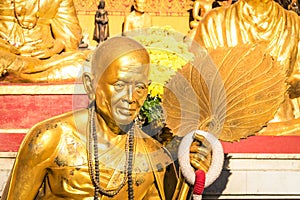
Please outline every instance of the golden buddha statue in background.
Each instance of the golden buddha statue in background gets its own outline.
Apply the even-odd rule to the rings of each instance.
[[[232,1],[232,0],[219,1],[213,0],[195,0],[193,3],[192,11],[192,15],[193,19],[190,23],[190,29],[191,29],[188,34],[189,38],[194,38],[196,30],[200,20],[204,17],[206,13],[213,9],[213,3],[216,2],[221,6],[222,6],[226,7],[231,5]]]
[[[98,199],[153,199],[182,199],[178,195],[181,186],[181,182],[178,176],[170,153],[162,145],[142,131],[136,122],[137,115],[148,93],[148,75],[150,59],[147,51],[142,45],[128,37],[113,37],[99,45],[95,52],[92,62],[92,74],[84,73],[83,78],[84,85],[91,102],[89,108],[63,114],[39,123],[28,132],[20,148],[9,180],[2,196],[2,200],[11,199],[89,199],[93,198]],[[192,144],[191,153],[201,151],[198,147]]]
[[[298,97],[300,96],[299,83],[299,74],[300,58],[299,54],[300,28],[300,21],[298,15],[294,12],[287,11],[277,3],[271,0],[241,0],[229,7],[216,9],[209,12],[202,20],[199,24],[194,40],[207,49],[216,49],[222,47],[233,47],[239,44],[256,43],[264,42],[268,45],[263,50],[266,54],[270,54],[273,58],[279,62],[287,72],[288,93],[285,101],[278,110],[273,120],[268,123],[267,127],[261,130],[259,134],[269,135],[276,135],[299,134],[299,110]]]
[[[188,34],[189,37],[192,38],[194,37],[195,33],[196,30],[200,20],[201,20],[206,13],[212,9],[212,5],[214,1],[215,0],[196,0],[193,2],[192,11],[192,15],[193,19],[194,20],[190,21],[190,29],[191,29]]]
[[[87,59],[88,51],[78,51],[78,46],[82,37],[80,28],[74,5],[72,0],[53,1],[39,0],[3,0],[0,6],[0,76],[3,81],[41,82],[74,81],[82,67],[82,63]]]
[[[133,4],[134,9],[131,13],[126,16],[125,15],[124,21],[123,28],[122,30],[123,34],[127,34],[125,32],[137,29],[146,28],[148,28],[152,26],[152,21],[151,16],[147,13],[145,13],[145,9],[147,1],[145,0],[134,0],[134,6]]]

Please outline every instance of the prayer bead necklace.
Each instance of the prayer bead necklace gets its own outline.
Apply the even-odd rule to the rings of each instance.
[[[127,134],[125,148],[126,155],[126,159],[124,169],[124,177],[121,183],[117,189],[113,190],[106,190],[100,186],[100,172],[99,167],[98,146],[98,142],[96,129],[95,122],[95,100],[89,105],[89,111],[90,123],[88,141],[88,163],[89,173],[95,189],[94,196],[94,200],[98,200],[99,193],[110,197],[114,196],[119,193],[126,183],[126,178],[128,185],[128,199],[133,200],[134,198],[133,181],[132,176],[133,160],[134,138],[134,130],[135,124],[133,124]],[[92,165],[94,160],[95,166]]]
[[[35,19],[33,23],[28,23],[28,25],[26,25],[23,23],[25,19],[26,15],[25,17],[26,12],[26,8],[22,7],[21,11],[23,12],[20,14],[17,13],[16,6],[16,0],[12,0],[13,5],[14,7],[13,12],[14,10],[14,17],[16,18],[17,22],[22,28],[30,30],[34,28],[37,24],[39,18],[40,4],[40,0],[37,0],[37,6],[38,4],[37,12],[35,14]],[[22,20],[18,17],[20,16],[23,15],[23,20]]]

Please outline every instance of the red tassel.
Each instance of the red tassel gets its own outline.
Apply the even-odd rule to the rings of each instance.
[[[205,177],[205,172],[202,170],[197,170],[195,173],[195,181],[193,194],[200,195],[202,195],[204,189],[206,176]]]

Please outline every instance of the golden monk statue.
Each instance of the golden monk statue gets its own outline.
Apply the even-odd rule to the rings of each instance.
[[[24,199],[28,200],[35,199],[108,199],[180,199],[177,192],[180,185],[179,178],[175,170],[171,155],[162,145],[142,131],[137,122],[137,115],[148,93],[148,84],[149,56],[147,50],[136,41],[127,37],[113,37],[99,45],[94,54],[92,62],[92,74],[84,73],[83,78],[86,91],[91,102],[88,108],[67,113],[41,122],[33,127],[27,134],[20,148],[9,180],[4,191],[2,199]],[[194,146],[191,152],[201,151]]]
[[[151,16],[147,13],[145,13],[145,8],[147,1],[145,0],[134,0],[134,10],[124,18],[123,30],[123,34],[127,34],[125,32],[137,29],[146,28],[148,28],[152,26],[152,21]]]
[[[0,6],[0,76],[4,81],[41,82],[74,81],[82,68],[82,64],[87,58],[88,51],[78,51],[78,46],[82,37],[80,28],[74,5],[72,0],[53,1],[39,0],[4,0]]]
[[[201,45],[209,50],[221,48],[234,47],[240,44],[245,44],[250,43],[254,44],[262,42],[268,44],[263,50],[264,54],[269,54],[283,66],[283,73],[287,72],[286,82],[289,84],[289,91],[286,96],[286,100],[279,109],[273,120],[269,122],[268,126],[259,133],[264,134],[280,135],[291,134],[298,134],[299,126],[299,107],[297,98],[300,94],[299,85],[299,74],[300,58],[299,54],[300,28],[300,21],[298,15],[294,12],[287,11],[277,3],[271,0],[241,0],[227,8],[221,8],[213,10],[206,15],[199,24],[196,35],[194,39]],[[237,59],[239,58],[237,54]]]
[[[203,17],[206,13],[212,9],[212,5],[214,1],[215,0],[195,0],[193,4],[192,15],[194,20],[190,22],[190,26],[192,29],[197,27],[199,23],[199,22]]]
[[[219,1],[211,0],[196,0],[193,2],[192,15],[193,19],[190,23],[190,29],[191,29],[188,34],[188,35],[190,38],[194,38],[196,30],[200,20],[204,17],[206,13],[213,9],[213,3],[216,2],[221,6],[225,6],[226,7],[231,5],[232,1],[232,0]]]

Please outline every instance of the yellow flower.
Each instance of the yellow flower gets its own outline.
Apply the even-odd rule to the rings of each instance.
[[[134,40],[135,39],[144,45],[149,52],[151,61],[150,72],[149,78],[152,82],[149,88],[149,94],[152,96],[157,96],[161,97],[163,93],[163,89],[165,84],[167,83],[171,76],[175,74],[177,70],[182,68],[185,64],[193,59],[193,55],[188,49],[188,44],[183,42],[183,36],[175,32],[173,28],[169,26],[166,27],[152,27],[146,30],[137,36],[134,36]]]

